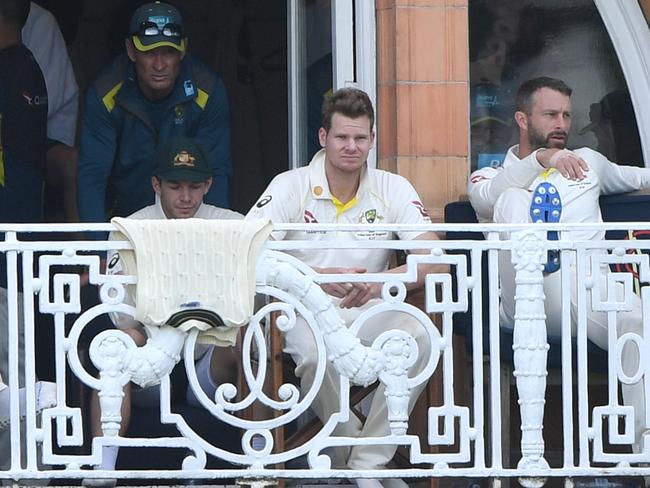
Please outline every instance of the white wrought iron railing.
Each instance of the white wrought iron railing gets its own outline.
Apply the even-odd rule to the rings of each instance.
[[[199,388],[193,358],[197,333],[162,327],[145,348],[139,348],[121,331],[110,328],[92,336],[93,320],[111,312],[134,313],[134,308],[123,302],[125,286],[136,283],[136,277],[103,273],[99,257],[109,250],[130,248],[128,242],[100,240],[70,240],[75,231],[113,231],[112,225],[1,225],[4,241],[0,243],[7,265],[8,364],[7,383],[11,392],[26,388],[26,414],[21,416],[19,396],[11,393],[8,434],[10,451],[0,453],[8,464],[0,480],[49,479],[114,478],[124,480],[263,480],[298,479],[306,483],[315,478],[420,478],[477,477],[498,480],[517,478],[526,486],[539,486],[549,477],[617,476],[650,476],[650,445],[633,454],[635,412],[620,401],[620,385],[648,381],[650,309],[648,255],[636,251],[650,249],[650,240],[573,241],[566,231],[558,241],[545,241],[546,230],[650,230],[648,223],[588,225],[430,225],[377,225],[374,230],[434,230],[441,235],[471,231],[486,234],[486,240],[392,241],[269,241],[257,264],[257,293],[267,298],[241,333],[241,370],[239,383],[221,385],[212,399]],[[426,249],[428,254],[409,254],[406,273],[319,275],[287,253],[299,249],[344,249],[352,246],[401,250]],[[269,331],[291,328],[298,313],[307,320],[315,336],[319,355],[315,384],[301,396],[298,387],[285,379],[270,386],[266,377],[281,358],[279,345],[269,349]],[[559,409],[545,414],[547,391],[547,338],[544,323],[543,263],[550,248],[561,252],[562,325]],[[346,419],[352,383],[366,384],[377,380],[385,384],[392,434],[381,438],[350,438],[331,435],[337,424]],[[160,424],[173,425],[178,436],[119,437],[121,390],[127,381],[156,382],[152,375],[160,376]],[[210,416],[237,429],[237,449],[212,441],[173,408],[170,372],[177,361],[183,364],[191,387]],[[336,310],[317,284],[338,281],[383,282],[383,302],[360,316],[350,329],[342,328]],[[393,309],[416,319],[426,331],[432,352],[417,375],[405,373],[420,352],[412,337],[394,330],[363,346],[354,336],[368,317]],[[302,425],[320,385],[328,356],[341,374],[341,411],[297,444],[283,445],[284,437]],[[327,447],[376,443],[404,445],[406,462],[385,470],[352,470],[331,466]],[[91,470],[101,462],[102,446],[141,448],[186,449],[181,463],[163,469]],[[588,307],[604,311],[608,318],[606,373],[595,376],[590,370],[585,319]],[[498,256],[507,250],[515,257],[517,318],[513,324],[499,324]],[[54,357],[51,378],[57,385],[57,404],[37,414],[34,399],[36,368],[43,350]],[[407,302],[406,284],[415,280],[417,263],[447,264],[450,271],[426,276],[422,309]],[[406,415],[405,393],[433,377],[428,386],[440,392],[417,417]],[[93,388],[101,394],[103,436],[90,439],[89,412],[84,401],[70,400],[77,389],[85,399]],[[635,291],[641,294],[643,335],[629,332],[618,337],[619,316],[633,307]],[[367,226],[297,224],[276,226],[277,230],[305,230],[323,232],[359,232]],[[98,288],[100,300],[84,309],[79,268],[88,269],[89,286]],[[51,317],[53,343],[36,348],[38,316]],[[625,344],[633,344],[641,359],[637,371],[623,371],[621,357]],[[514,334],[514,365],[504,358],[511,355],[500,346],[504,327]],[[610,271],[604,287],[591,271],[618,264],[622,271]],[[24,375],[19,374],[19,335],[25,340]],[[516,402],[504,397],[506,387],[516,378]],[[518,422],[524,435],[510,437],[505,426]],[[570,287],[574,287],[578,315],[570,316]],[[597,379],[605,398],[594,401],[591,387]],[[207,461],[216,457],[231,467],[211,469]],[[471,353],[453,334],[465,334]],[[577,337],[571,339],[572,320],[577,326]],[[571,277],[571,266],[575,266],[575,283]],[[647,415],[640,420],[650,428]]]

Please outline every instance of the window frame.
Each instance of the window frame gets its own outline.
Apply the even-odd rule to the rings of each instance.
[[[617,54],[622,71],[627,83],[637,122],[643,155],[646,167],[650,167],[650,112],[641,109],[650,102],[650,48],[650,29],[639,3],[625,0],[594,0]]]

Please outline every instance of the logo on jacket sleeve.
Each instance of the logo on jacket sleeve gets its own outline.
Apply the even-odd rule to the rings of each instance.
[[[184,92],[186,96],[192,96],[196,93],[195,92],[194,86],[192,80],[185,80],[183,84]]]

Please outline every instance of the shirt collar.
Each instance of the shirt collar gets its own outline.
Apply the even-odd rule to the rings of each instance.
[[[518,156],[519,150],[519,145],[514,145],[508,149],[506,156],[504,160],[503,167],[507,167],[512,164],[517,163],[521,160]]]
[[[309,172],[310,190],[312,198],[319,199],[325,199],[332,200],[333,198],[330,191],[325,171],[325,149],[321,149],[313,157],[309,165]],[[362,197],[369,189],[369,183],[367,163],[363,167],[356,196],[358,198]]]

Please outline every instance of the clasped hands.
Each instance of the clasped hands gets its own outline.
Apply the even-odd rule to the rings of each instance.
[[[379,297],[381,293],[382,283],[375,282],[371,283],[361,282],[339,282],[335,283],[321,283],[321,288],[328,294],[341,299],[339,306],[342,308],[352,308],[362,306],[371,299]],[[362,273],[367,273],[366,269],[361,267],[355,268],[331,267],[329,268],[316,268],[317,272],[325,274]]]

